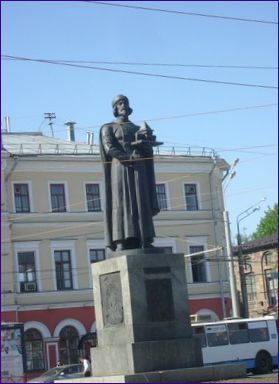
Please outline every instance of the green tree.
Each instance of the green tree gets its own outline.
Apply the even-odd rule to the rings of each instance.
[[[262,217],[258,225],[257,226],[256,230],[252,235],[252,239],[254,240],[263,238],[270,235],[278,233],[278,204],[276,203],[273,208],[268,207],[268,209],[265,213],[264,217]]]

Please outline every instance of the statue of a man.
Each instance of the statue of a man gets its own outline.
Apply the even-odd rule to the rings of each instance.
[[[104,167],[105,185],[105,234],[106,246],[114,251],[138,248],[151,248],[155,233],[152,217],[159,212],[156,191],[153,158],[153,146],[157,145],[151,129],[145,122],[142,127],[133,124],[128,118],[132,111],[127,97],[123,95],[117,95],[112,102],[113,112],[116,120],[101,127],[100,132],[100,152]]]

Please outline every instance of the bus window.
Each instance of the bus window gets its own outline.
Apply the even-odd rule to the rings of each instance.
[[[220,324],[222,325],[214,325],[206,326],[206,332],[207,336],[208,346],[212,347],[215,346],[227,345],[228,343],[228,338],[226,326],[225,324]]]
[[[256,322],[252,322],[248,323],[249,333],[251,343],[252,342],[257,342],[268,341],[269,339],[268,329],[267,326],[266,321],[260,321]]]
[[[228,323],[228,327],[229,333],[230,344],[235,344],[248,343],[249,341],[249,339],[248,326],[246,322],[241,322],[239,323]]]
[[[202,326],[197,326],[193,327],[193,332],[195,337],[199,338],[201,342],[201,346],[204,347],[206,347],[206,341],[204,327]]]

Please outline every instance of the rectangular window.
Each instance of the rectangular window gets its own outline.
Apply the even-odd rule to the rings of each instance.
[[[60,251],[54,251],[55,265],[56,275],[57,289],[60,290],[64,290],[73,289],[72,271],[71,264],[71,258],[70,251],[68,250],[62,250]]]
[[[248,325],[250,340],[252,342],[257,342],[268,341],[269,339],[269,335],[266,321],[257,321],[253,322],[249,322]]]
[[[277,301],[278,289],[278,276],[277,271],[269,269],[264,271],[265,275],[266,286],[267,292],[268,301],[268,305],[276,305]]]
[[[255,301],[257,297],[256,282],[255,274],[254,273],[250,273],[245,275],[246,284],[247,290],[247,294],[248,300],[249,302],[253,302]]]
[[[200,254],[202,255],[191,256],[191,262],[193,281],[195,283],[206,282],[207,280],[205,258],[204,254]],[[204,251],[204,246],[190,246],[189,248],[190,254]]]
[[[90,249],[89,254],[90,252],[90,263],[94,263],[105,259],[105,249]]]
[[[195,337],[199,338],[201,342],[201,346],[204,347],[206,347],[206,342],[205,331],[203,326],[194,326],[193,328],[192,326],[194,337]]]
[[[227,332],[226,325],[222,324],[224,325],[215,325],[205,326],[206,330],[208,345],[210,347],[216,346],[227,345],[228,343],[228,336]]]
[[[249,341],[248,324],[244,322],[240,322],[242,323],[232,323],[228,324],[228,325],[230,344],[237,344],[248,343]]]
[[[198,208],[198,204],[197,191],[196,184],[184,184],[185,191],[186,209],[190,211],[194,211],[200,209]]]
[[[96,212],[97,211],[101,211],[101,206],[100,191],[99,184],[86,184],[86,193],[87,205],[88,211],[92,211]]]
[[[14,193],[15,209],[16,213],[19,213],[30,212],[30,202],[29,197],[28,184],[14,184]]]
[[[18,255],[18,262],[19,276],[20,288],[20,292],[32,292],[37,291],[36,277],[35,266],[35,257],[34,252],[19,252]]]
[[[165,184],[156,184],[156,191],[159,208],[161,210],[166,210],[168,209],[167,204],[167,200],[166,193]]]
[[[66,206],[65,189],[64,184],[51,184],[50,187],[51,198],[51,202],[52,212],[66,212]]]

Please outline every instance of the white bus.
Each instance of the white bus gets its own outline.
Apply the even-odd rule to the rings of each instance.
[[[202,347],[203,359],[205,365],[210,364],[228,362],[244,362],[247,370],[257,373],[266,373],[272,370],[272,368],[278,366],[278,342],[277,321],[271,316],[259,318],[226,320],[208,323],[192,323],[194,336],[200,338]]]

